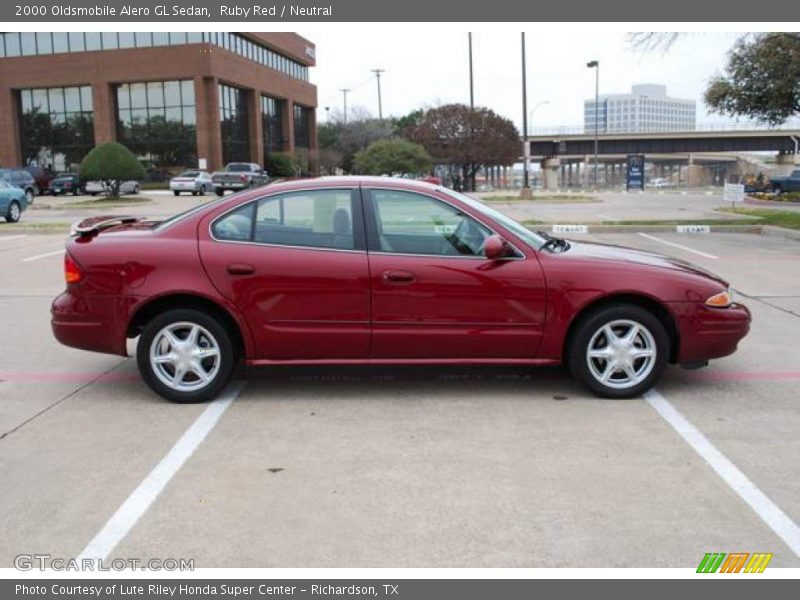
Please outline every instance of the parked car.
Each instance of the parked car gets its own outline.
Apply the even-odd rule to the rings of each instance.
[[[101,193],[106,194],[110,191],[106,185],[102,182],[96,181],[90,181],[85,184],[85,192],[90,195],[95,196]],[[140,191],[140,186],[138,181],[123,181],[120,186],[120,194],[138,194]]]
[[[226,190],[230,190],[239,191],[245,189],[266,185],[269,181],[268,175],[258,164],[252,163],[233,162],[228,164],[223,171],[217,171],[212,174],[212,182],[215,192],[218,196],[222,196]]]
[[[562,239],[533,231],[473,198],[431,184],[392,178],[336,177],[278,183],[204,204],[161,222],[114,216],[89,218],[78,225],[65,251],[66,290],[52,303],[52,328],[57,339],[67,346],[126,356],[126,339],[138,337],[137,362],[145,383],[164,397],[181,403],[212,399],[224,388],[240,358],[250,365],[363,363],[568,365],[572,374],[597,395],[612,398],[634,397],[653,387],[669,362],[693,368],[734,352],[751,325],[749,309],[734,301],[726,281],[684,261],[638,250]]]
[[[770,184],[772,191],[776,194],[780,194],[784,192],[795,192],[800,191],[800,169],[796,169],[787,177],[771,177]]]
[[[22,189],[10,184],[3,179],[0,179],[0,213],[5,219],[8,222],[14,223],[19,221],[22,213],[30,204],[30,196]]]
[[[179,196],[181,192],[188,192],[194,195],[205,195],[213,186],[211,176],[208,172],[200,170],[186,170],[170,180],[170,188],[175,196]]]
[[[23,168],[34,178],[38,190],[37,195],[42,193],[49,188],[49,184],[55,175],[51,170],[38,166],[27,166]]]
[[[653,188],[660,189],[674,187],[674,184],[670,180],[663,178],[655,178],[650,181],[648,185]]]
[[[60,174],[50,181],[48,190],[51,195],[56,196],[63,194],[71,194],[75,196],[80,195],[84,190],[84,186],[77,174],[67,173],[65,174]]]
[[[40,191],[32,175],[25,170],[20,168],[0,168],[0,178],[12,185],[21,188],[27,197],[27,205],[32,204],[36,195],[39,195]]]

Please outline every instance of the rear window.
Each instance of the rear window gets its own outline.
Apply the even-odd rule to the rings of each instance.
[[[180,173],[179,177],[195,177],[199,176],[199,172],[197,171],[187,171]]]
[[[247,164],[229,164],[226,170],[230,172],[234,172],[251,171],[251,166]]]

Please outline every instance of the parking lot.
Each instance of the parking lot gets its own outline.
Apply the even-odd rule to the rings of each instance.
[[[0,370],[1,567],[13,566],[14,555],[40,553],[72,558],[90,547],[108,549],[110,557],[178,557],[194,559],[197,567],[646,567],[695,567],[707,552],[772,552],[772,567],[800,567],[800,557],[783,538],[795,539],[800,513],[800,354],[800,243],[751,234],[594,234],[580,238],[626,245],[682,257],[725,276],[753,313],[753,329],[735,354],[696,372],[671,367],[654,396],[626,401],[599,400],[586,393],[560,369],[500,368],[277,368],[245,371],[226,397],[210,405],[174,405],[154,395],[139,379],[134,359],[87,353],[59,346],[49,331],[49,303],[62,288],[63,234],[11,233],[0,228],[0,312],[3,316]],[[679,431],[686,421],[789,519],[767,524]],[[684,421],[667,418],[673,408]],[[183,451],[186,463],[172,460]]]

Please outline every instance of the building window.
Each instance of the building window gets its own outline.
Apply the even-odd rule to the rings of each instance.
[[[120,84],[116,90],[118,134],[119,141],[128,147],[142,161],[146,168],[152,171],[169,170],[197,166],[196,122],[194,84],[192,80]]]
[[[235,162],[250,162],[249,114],[246,91],[229,85],[219,84],[220,125],[221,129],[222,157],[224,163]]]
[[[20,132],[23,161],[25,165],[36,165],[51,169],[56,172],[70,170],[76,168],[86,154],[94,145],[93,110],[91,88],[87,86],[26,89],[20,91]]]
[[[271,153],[280,152],[284,149],[283,119],[284,101],[261,95],[261,102],[262,125],[263,137],[263,147],[265,160]]]
[[[297,104],[294,104],[294,128],[295,148],[308,149],[310,146],[310,109]]]

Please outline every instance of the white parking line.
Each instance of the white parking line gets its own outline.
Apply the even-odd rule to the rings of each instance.
[[[65,253],[65,249],[59,249],[59,250],[21,259],[21,262],[29,262],[56,255]]]
[[[657,391],[651,390],[644,395],[647,402],[711,467],[750,508],[789,546],[796,556],[800,557],[800,527],[773,502],[741,471],[724,455],[691,423]]]
[[[217,399],[210,403],[204,411],[186,431],[170,450],[114,513],[104,526],[86,546],[77,558],[78,562],[84,558],[103,560],[109,555],[120,541],[124,538],[155,500],[160,493],[211,431],[224,413],[244,388],[244,382],[232,382]]]
[[[644,233],[639,232],[638,235],[645,238],[671,246],[714,260],[719,259],[719,257],[715,255],[710,254],[676,243],[666,240]]]
[[[28,236],[23,234],[21,235],[1,236],[0,238],[0,242],[4,241],[8,241],[20,239],[25,238]]]

